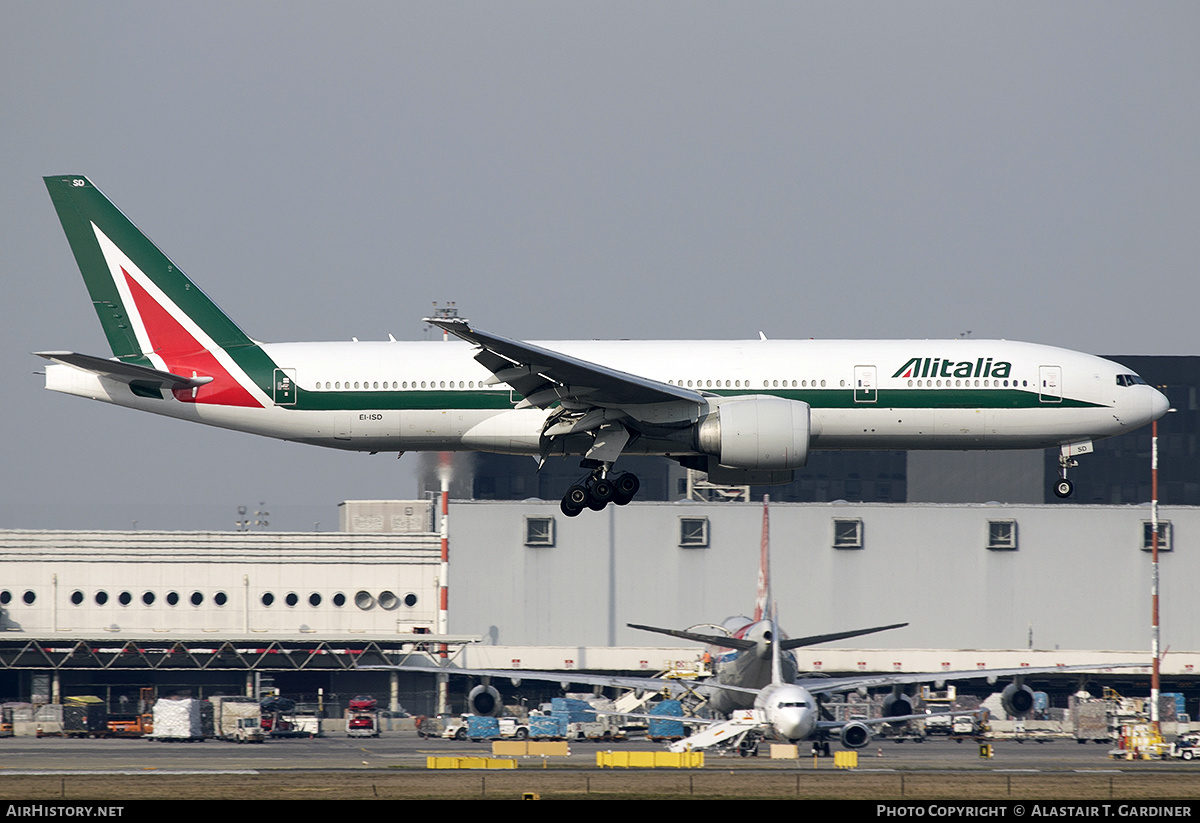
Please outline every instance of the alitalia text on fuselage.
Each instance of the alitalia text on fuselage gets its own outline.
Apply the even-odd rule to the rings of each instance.
[[[893,374],[893,378],[907,377],[912,378],[940,377],[947,378],[1008,378],[1013,364],[1006,361],[993,361],[992,357],[985,358],[981,357],[973,361],[956,361],[949,358],[929,357],[915,357],[910,359]]]

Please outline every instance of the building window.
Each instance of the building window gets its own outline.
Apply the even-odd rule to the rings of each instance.
[[[708,517],[682,517],[679,519],[680,525],[680,536],[679,543],[680,547],[693,548],[705,548],[709,546]]]
[[[863,545],[863,523],[861,519],[833,519],[833,549],[861,549]]]
[[[1158,523],[1158,551],[1172,551],[1172,531],[1170,521],[1164,521],[1160,520]],[[1153,530],[1151,522],[1147,521],[1143,521],[1142,540],[1142,549],[1149,552],[1153,550]]]
[[[987,546],[988,550],[1017,550],[1017,526],[1015,520],[989,520]]]
[[[553,517],[527,516],[525,520],[525,546],[540,547],[555,547],[555,521]]]

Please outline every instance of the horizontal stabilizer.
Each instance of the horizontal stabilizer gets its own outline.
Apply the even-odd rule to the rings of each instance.
[[[742,650],[749,650],[755,648],[756,644],[754,641],[725,635],[713,635],[677,630],[633,624],[626,624],[631,628],[642,630],[721,647]]]
[[[138,365],[100,357],[70,352],[36,352],[37,356],[123,383],[148,387],[172,389],[186,389],[197,388],[213,381],[214,377],[208,376],[187,377]]]
[[[910,625],[906,622],[863,629],[804,637],[784,639],[780,644],[783,650],[787,650],[850,638],[903,627]]]

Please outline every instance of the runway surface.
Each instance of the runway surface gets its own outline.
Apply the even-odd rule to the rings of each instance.
[[[832,758],[787,760],[708,756],[703,770],[600,770],[595,766],[597,750],[661,751],[663,746],[646,741],[572,744],[569,758],[521,758],[515,771],[432,772],[425,769],[427,755],[489,755],[489,744],[420,739],[410,732],[395,732],[376,739],[351,739],[339,734],[315,739],[279,739],[245,746],[225,742],[167,743],[144,740],[84,740],[20,738],[0,739],[0,797],[7,800],[56,799],[220,798],[357,799],[422,797],[518,799],[527,790],[557,797],[806,797],[872,799],[1000,798],[1037,797],[1051,799],[1200,798],[1200,762],[1110,760],[1106,746],[1062,741],[1035,743],[995,742],[993,759],[981,758],[977,744],[942,741],[910,743],[877,742],[861,751],[857,770],[836,770]]]

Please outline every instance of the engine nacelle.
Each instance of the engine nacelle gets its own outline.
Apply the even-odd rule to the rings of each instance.
[[[803,467],[806,463],[811,432],[811,410],[807,403],[763,395],[756,395],[731,399],[720,403],[714,411],[697,424],[695,448],[702,453],[717,457],[721,466],[738,469],[785,470]]]
[[[468,713],[485,716],[491,716],[499,714],[502,707],[500,695],[496,689],[489,685],[480,684],[474,687],[469,693],[467,699]]]
[[[1014,682],[1005,687],[1001,695],[1002,706],[1007,713],[1014,717],[1023,717],[1031,712],[1034,706],[1034,693],[1028,686]]]
[[[898,717],[911,715],[915,713],[913,704],[911,698],[906,695],[900,694],[889,694],[884,699],[882,705],[882,715],[886,717]]]
[[[867,746],[872,741],[872,734],[868,726],[859,722],[851,722],[842,727],[840,731],[840,737],[843,747],[857,749]]]

